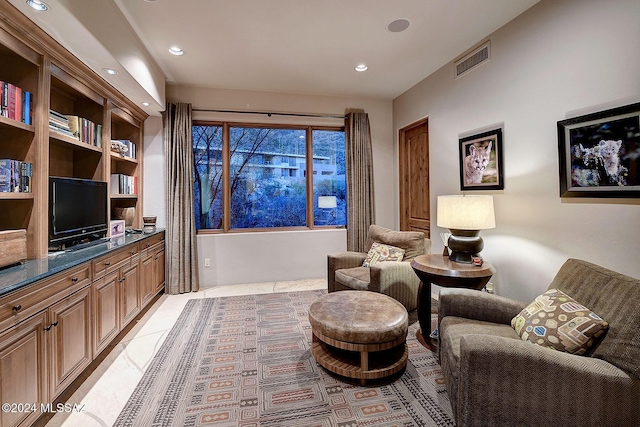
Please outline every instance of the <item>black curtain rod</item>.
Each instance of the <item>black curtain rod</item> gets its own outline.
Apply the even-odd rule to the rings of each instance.
[[[255,114],[266,115],[270,117],[274,115],[283,116],[303,117],[326,118],[340,119],[344,119],[347,117],[344,115],[328,115],[316,114],[294,113],[273,112],[253,111],[224,110],[212,109],[193,108],[192,111],[207,112],[229,113],[246,114]]]

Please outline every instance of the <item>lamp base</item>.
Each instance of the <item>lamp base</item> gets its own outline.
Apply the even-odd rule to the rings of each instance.
[[[452,252],[449,256],[450,261],[459,263],[472,264],[473,262],[474,257],[476,257],[480,255],[478,254],[469,254],[458,252]]]
[[[471,264],[473,262],[473,258],[479,255],[484,246],[483,240],[479,235],[480,230],[461,230],[451,229],[451,235],[448,242],[450,251],[449,259],[454,262]]]

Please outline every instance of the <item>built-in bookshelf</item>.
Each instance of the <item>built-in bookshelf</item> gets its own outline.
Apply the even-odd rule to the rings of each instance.
[[[135,208],[132,227],[142,229],[142,157],[143,123],[147,116],[142,109],[126,98],[45,33],[8,2],[0,2],[0,167],[4,160],[20,166],[20,170],[28,174],[28,187],[20,186],[21,191],[2,191],[2,180],[0,176],[0,230],[27,229],[27,258],[42,258],[48,254],[48,182],[50,176],[87,179],[110,182],[112,174],[127,175],[134,184],[132,194],[113,194],[110,188],[108,204],[111,213],[123,208]],[[6,86],[15,97],[10,115],[2,102],[2,91]],[[120,141],[127,149],[125,154],[111,150],[111,139]],[[18,104],[20,113],[16,113]]]
[[[59,115],[67,117],[71,135],[66,134],[53,130],[49,127],[49,175],[54,176],[89,179],[105,181],[103,148],[94,143],[83,140],[78,133],[78,127],[82,121],[93,123],[93,130],[98,125],[101,132],[104,130],[102,125],[105,114],[105,99],[53,63],[50,67],[50,74],[51,82],[49,110],[54,111]],[[71,129],[71,122],[75,118],[75,129]]]
[[[18,87],[23,91],[29,92],[33,103],[39,96],[39,83],[41,71],[42,57],[35,52],[25,43],[17,39],[3,29],[0,33],[0,81]],[[36,239],[38,225],[41,219],[38,214],[43,208],[40,198],[34,198],[35,188],[27,192],[0,192],[0,231],[4,230],[27,229],[27,244],[28,256],[34,257],[39,255]],[[33,176],[37,180],[41,178],[41,172],[32,169],[36,162],[39,150],[39,144],[37,128],[34,124],[33,104],[30,124],[8,117],[8,112],[4,111],[0,116],[0,159],[31,163]]]
[[[141,164],[139,156],[142,138],[142,129],[128,112],[120,108],[110,108],[111,117],[110,128],[111,128],[110,151],[110,203],[112,211],[116,212],[120,208],[133,208],[136,216],[141,209],[141,185],[142,181]]]

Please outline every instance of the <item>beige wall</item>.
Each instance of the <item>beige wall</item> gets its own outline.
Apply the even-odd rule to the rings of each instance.
[[[317,278],[326,277],[326,254],[346,249],[346,230],[304,231],[202,235],[198,236],[200,279],[202,287],[233,284]],[[213,89],[188,86],[169,86],[167,88],[167,101],[191,103],[194,109],[304,113],[330,115],[343,115],[348,108],[361,108],[369,114],[373,144],[377,223],[388,228],[395,225],[394,187],[395,168],[392,126],[392,102],[371,99]],[[145,159],[144,194],[145,214],[155,215],[158,211],[164,211],[163,165],[162,142],[162,124],[160,119],[151,117],[145,124]],[[335,119],[298,119],[290,117],[203,112],[194,112],[194,119],[202,119],[236,121],[248,121],[262,123],[300,123],[326,125],[344,125],[344,121]],[[211,268],[204,269],[204,258],[210,258]],[[164,226],[164,215],[158,214],[159,225]]]
[[[432,218],[436,218],[436,196],[446,194],[459,194],[458,139],[460,135],[496,124],[504,125],[505,191],[486,192],[494,195],[497,229],[482,232],[485,242],[484,258],[497,267],[494,283],[497,293],[528,301],[544,290],[559,267],[569,257],[581,258],[636,277],[640,277],[640,203],[638,199],[614,200],[595,199],[579,200],[561,200],[559,194],[556,122],[563,119],[640,101],[640,3],[636,0],[544,0],[490,36],[491,61],[455,81],[452,62],[421,82],[394,101],[394,137],[400,128],[421,118],[428,117],[430,130],[430,169]],[[434,254],[442,251],[442,244],[438,238],[434,243]],[[434,237],[442,230],[433,224]]]

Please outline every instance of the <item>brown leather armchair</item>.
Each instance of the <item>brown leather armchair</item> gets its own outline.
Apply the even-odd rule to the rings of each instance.
[[[417,307],[417,294],[420,281],[411,267],[410,262],[416,256],[430,252],[431,241],[425,238],[424,233],[418,232],[395,231],[375,225],[371,225],[368,232],[365,252],[341,252],[328,255],[328,293],[343,290],[366,290],[382,293],[392,297],[404,305],[409,312]],[[361,266],[374,242],[382,243],[406,250],[402,262],[385,261],[366,267]]]

